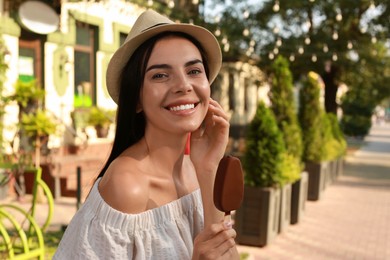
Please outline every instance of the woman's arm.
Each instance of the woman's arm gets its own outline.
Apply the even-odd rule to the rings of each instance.
[[[223,259],[240,259],[234,241],[236,234],[232,227],[232,223],[224,223],[224,213],[219,211],[215,206],[213,199],[214,183],[217,170],[220,161],[224,155],[228,141],[229,133],[229,120],[227,115],[219,104],[210,98],[209,109],[203,124],[199,129],[191,134],[191,159],[195,168],[202,196],[204,211],[205,230],[199,235],[195,241],[194,250],[194,259],[220,259],[213,254],[223,255]],[[204,257],[206,255],[211,257]]]

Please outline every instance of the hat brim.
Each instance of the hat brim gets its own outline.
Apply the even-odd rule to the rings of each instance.
[[[204,28],[199,26],[188,24],[177,24],[173,23],[171,24],[163,24],[146,30],[129,41],[124,43],[113,55],[108,65],[106,79],[107,88],[110,95],[116,104],[118,103],[121,78],[123,69],[134,52],[142,43],[154,36],[163,32],[181,32],[189,35],[197,39],[205,51],[207,56],[209,69],[209,80],[210,84],[214,81],[218,74],[222,63],[222,56],[219,44],[215,37],[211,32]]]

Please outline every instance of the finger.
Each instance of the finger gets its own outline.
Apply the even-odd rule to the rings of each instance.
[[[216,115],[223,117],[226,121],[227,120],[229,119],[227,114],[221,106],[217,103],[214,104],[214,102],[210,102],[209,108],[209,112],[210,111]]]
[[[226,228],[224,224],[222,223],[216,223],[218,224],[213,224],[205,228],[203,232],[202,231],[202,236],[204,240],[209,240],[216,236],[219,233],[225,230]]]
[[[217,247],[215,249],[222,255],[224,254],[236,245],[235,241],[236,233],[234,229],[230,229],[222,232],[216,237],[216,241],[214,242],[218,243]]]

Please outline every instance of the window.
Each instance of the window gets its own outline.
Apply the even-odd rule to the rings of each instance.
[[[36,79],[38,82],[38,84],[41,84],[41,65],[42,67],[41,60],[41,45],[39,40],[27,40],[19,39],[19,52],[18,65],[19,79],[25,82]]]
[[[86,23],[76,22],[76,44],[74,48],[75,53],[74,54],[75,81],[74,84],[75,88],[74,105],[76,107],[90,107],[95,104],[96,97],[95,74],[95,33],[96,29]]]

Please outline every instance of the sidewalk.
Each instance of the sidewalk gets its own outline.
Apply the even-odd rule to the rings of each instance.
[[[364,145],[352,155],[347,157],[343,176],[339,177],[337,181],[328,187],[321,201],[307,201],[305,214],[303,220],[296,225],[291,225],[284,234],[279,234],[272,243],[262,248],[255,247],[239,246],[239,251],[249,253],[248,259],[276,260],[283,259],[311,259],[318,260],[322,259],[341,260],[356,259],[383,260],[390,259],[390,125],[375,125],[364,141]]]

